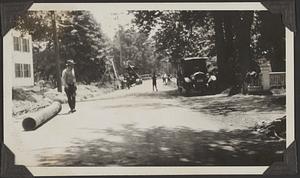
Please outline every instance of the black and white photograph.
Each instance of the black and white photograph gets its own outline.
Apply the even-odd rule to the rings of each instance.
[[[251,3],[167,3],[81,3],[59,4],[35,3],[17,18],[13,26],[3,38],[4,84],[4,144],[15,154],[15,165],[24,165],[35,175],[78,175],[82,174],[101,175],[139,174],[152,175],[193,174],[262,174],[274,163],[283,162],[286,149],[294,140],[294,34],[284,23],[281,13],[270,12],[261,2]]]

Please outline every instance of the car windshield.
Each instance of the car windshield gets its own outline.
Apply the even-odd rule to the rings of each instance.
[[[183,60],[182,63],[183,75],[185,76],[189,76],[195,73],[196,72],[200,72],[207,73],[206,60],[207,59],[199,58],[194,58],[196,59],[188,60]]]

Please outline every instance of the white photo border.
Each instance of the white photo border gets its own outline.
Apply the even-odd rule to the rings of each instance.
[[[27,167],[34,176],[79,176],[83,175],[87,176],[128,175],[225,175],[223,174],[232,175],[244,174],[253,175],[262,175],[268,168],[268,166],[195,166],[191,167],[187,166],[177,167],[165,167],[160,167]],[[226,11],[240,10],[245,11],[247,10],[268,11],[260,2],[221,2],[209,3],[199,2],[197,3],[58,3],[34,3],[29,10],[91,10],[100,8],[122,10],[194,10],[215,11],[219,10]],[[286,104],[287,123],[286,127],[287,131],[286,148],[295,140],[295,136],[294,95],[294,33],[287,28],[286,29],[286,83],[287,87]],[[19,151],[15,148],[10,148],[9,146],[12,139],[17,139],[17,141],[22,141],[14,137],[11,117],[12,109],[12,78],[11,73],[12,69],[8,67],[12,64],[7,60],[3,60],[3,66],[4,100],[4,123],[4,142],[15,154]],[[3,46],[3,51],[5,54],[5,46]]]

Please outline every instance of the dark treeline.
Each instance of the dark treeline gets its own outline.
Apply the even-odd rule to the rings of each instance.
[[[285,71],[285,29],[280,15],[270,13],[266,11],[130,11],[134,16],[133,23],[130,28],[119,27],[113,40],[109,40],[103,33],[100,25],[89,11],[61,11],[56,13],[58,43],[61,69],[63,68],[67,59],[71,58],[77,63],[76,68],[78,81],[85,83],[102,81],[107,73],[113,79],[112,62],[120,75],[124,72],[124,67],[128,64],[134,65],[139,69],[139,73],[150,73],[160,67],[161,61],[167,59],[175,66],[179,59],[183,57],[202,56],[208,56],[212,65],[218,66],[218,76],[221,86],[220,91],[232,87],[232,93],[239,93],[247,71],[252,70],[259,71],[258,62],[263,58],[269,61],[273,71]],[[53,37],[53,17],[49,11],[31,11],[18,19],[17,29],[29,32],[32,36],[34,44],[34,57],[35,79],[48,80],[56,76],[56,64]]]
[[[88,84],[92,82],[100,82],[111,81],[115,79],[112,63],[114,63],[117,74],[121,74],[125,72],[124,68],[129,64],[136,66],[140,73],[151,73],[152,69],[158,66],[158,65],[155,54],[154,41],[148,38],[146,34],[140,32],[134,28],[126,28],[119,26],[117,32],[112,40],[105,36],[101,29],[101,25],[97,22],[89,11],[57,11],[55,14],[56,28],[58,39],[59,58],[61,70],[64,68],[65,64],[68,59],[73,59],[76,63],[75,68],[77,79],[80,82]],[[36,81],[41,80],[53,80],[55,86],[60,79],[57,76],[57,68],[53,36],[53,17],[51,11],[30,11],[18,19],[16,29],[26,32],[32,35],[33,43],[34,72]]]
[[[163,11],[132,11],[135,16],[134,21],[143,32],[149,34],[155,32],[153,37],[156,41],[156,48],[159,53],[170,56],[172,63],[176,65],[176,63],[181,57],[198,56],[207,56],[213,59],[217,59],[216,64],[218,68],[218,73],[221,89],[232,88],[231,93],[234,94],[240,92],[247,72],[251,70],[259,71],[258,60],[264,58],[271,62],[272,71],[285,71],[285,29],[282,23],[280,15],[270,13],[266,11],[257,12],[251,11]]]

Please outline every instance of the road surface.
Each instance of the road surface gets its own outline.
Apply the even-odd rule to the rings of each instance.
[[[22,154],[17,157],[16,162],[28,166],[175,166],[204,165],[269,165],[274,162],[281,160],[285,144],[285,140],[276,140],[256,133],[248,127],[254,126],[257,121],[282,117],[285,113],[285,108],[273,102],[273,98],[240,96],[228,97],[224,95],[188,97],[178,96],[174,86],[165,86],[158,82],[158,92],[153,92],[150,80],[145,82],[141,85],[135,86],[129,90],[125,89],[108,94],[104,96],[77,103],[77,112],[68,115],[69,108],[65,103],[61,112],[54,118],[34,131],[24,131],[19,122],[16,133],[17,147]]]

